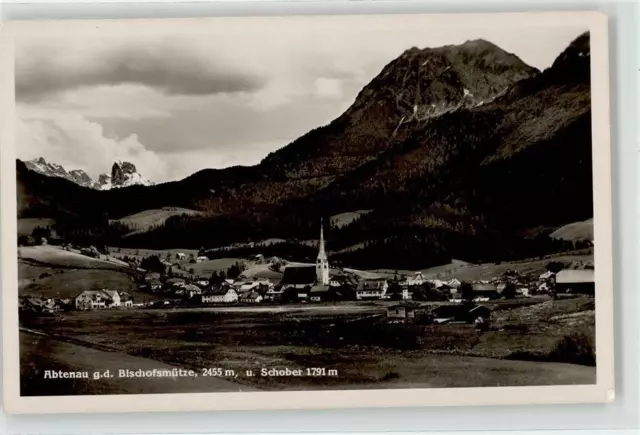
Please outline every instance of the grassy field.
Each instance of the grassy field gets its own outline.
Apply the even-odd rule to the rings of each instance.
[[[357,211],[341,213],[331,216],[330,221],[331,225],[339,228],[348,225],[358,218],[371,212],[371,210],[355,210]]]
[[[67,251],[55,246],[34,246],[30,247],[22,247],[18,248],[18,258],[23,261],[36,264],[48,265],[60,267],[73,268],[84,268],[121,270],[126,267],[126,264],[116,260],[107,258],[99,259],[83,255],[78,252]]]
[[[505,307],[495,313],[496,321],[491,330],[482,332],[468,325],[409,325],[389,323],[384,316],[384,306],[377,304],[326,305],[267,309],[263,307],[241,309],[149,310],[78,312],[66,314],[55,322],[33,321],[28,326],[54,334],[84,340],[92,345],[104,346],[127,355],[160,361],[165,364],[195,369],[218,367],[242,373],[263,368],[298,369],[321,367],[338,371],[336,376],[302,377],[239,377],[235,382],[265,390],[292,390],[310,388],[342,388],[442,387],[565,384],[595,383],[595,368],[587,365],[565,364],[558,350],[569,334],[592,334],[593,306],[587,297],[569,301],[549,301],[528,307]],[[525,322],[527,316],[539,322]]]
[[[552,261],[557,261],[566,263],[579,262],[593,262],[593,255],[577,254],[570,255],[559,255],[544,259],[527,260],[514,262],[505,262],[498,264],[492,263],[480,264],[476,265],[462,262],[455,261],[448,265],[439,266],[423,270],[422,272],[426,279],[436,279],[447,280],[455,278],[461,281],[465,281],[488,280],[494,277],[500,276],[508,270],[516,270],[523,274],[529,274],[538,275],[546,272],[546,265]]]
[[[183,215],[192,215],[201,214],[198,211],[184,208],[172,207],[171,208],[155,209],[147,210],[127,216],[113,222],[121,223],[133,229],[132,234],[149,230],[152,227],[164,224],[164,223],[169,217]]]
[[[21,247],[18,251],[18,275],[19,281],[18,291],[21,296],[33,296],[59,298],[71,298],[75,297],[84,290],[101,289],[110,289],[129,292],[133,297],[135,302],[142,302],[156,300],[156,296],[138,292],[134,279],[134,271],[120,262],[108,258],[98,259],[67,251],[51,246],[37,246],[33,247]]]
[[[557,230],[550,234],[550,237],[558,239],[570,240],[574,241],[581,240],[593,240],[593,218],[585,221],[572,223],[559,228]]]

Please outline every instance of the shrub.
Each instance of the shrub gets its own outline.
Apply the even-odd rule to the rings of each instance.
[[[565,336],[558,342],[553,350],[549,355],[551,360],[561,362],[592,366],[596,365],[595,347],[591,339],[587,334],[574,332]]]

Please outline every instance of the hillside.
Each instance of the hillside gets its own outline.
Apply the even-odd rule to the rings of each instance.
[[[113,288],[130,293],[136,301],[142,301],[152,296],[137,292],[137,287],[134,280],[133,271],[115,259],[97,259],[49,246],[19,247],[18,256],[18,273],[19,277],[18,290],[20,296],[28,296],[74,298],[84,290]]]
[[[585,221],[571,223],[558,228],[549,235],[553,238],[574,241],[585,240],[593,240],[593,218]]]
[[[336,252],[353,245],[363,247],[340,255],[337,260],[354,266],[397,267],[388,260],[396,256],[416,262],[407,269],[446,263],[453,257],[473,261],[538,255],[563,248],[562,241],[549,239],[546,234],[530,239],[524,236],[534,227],[555,228],[592,217],[589,37],[586,33],[575,40],[546,71],[539,72],[523,63],[520,59],[483,39],[454,46],[407,50],[389,64],[360,92],[352,106],[329,125],[316,129],[268,156],[258,166],[203,170],[183,180],[150,187],[135,186],[102,192],[82,188],[65,180],[53,180],[28,170],[18,161],[20,217],[54,218],[67,234],[87,232],[107,240],[104,244],[151,248],[216,246],[272,238],[304,240],[317,237],[319,217],[341,216],[334,228],[327,229],[329,248]],[[181,207],[206,212],[202,215],[169,217],[159,228],[121,238],[132,231],[126,225],[108,227],[108,221],[162,207]],[[352,221],[353,210],[373,210]],[[283,256],[284,245],[271,247],[273,255]]]
[[[166,207],[161,209],[157,209],[147,210],[127,216],[117,220],[111,221],[111,224],[118,224],[123,225],[137,232],[143,232],[164,224],[168,218],[175,216],[190,215],[196,215],[201,213],[199,211],[176,207]]]

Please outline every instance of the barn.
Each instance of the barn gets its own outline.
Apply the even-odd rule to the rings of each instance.
[[[595,293],[595,274],[593,269],[563,269],[556,274],[555,279],[555,289],[556,293],[568,293],[594,295]]]

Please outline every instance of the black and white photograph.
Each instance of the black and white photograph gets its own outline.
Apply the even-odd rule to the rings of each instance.
[[[21,398],[50,397],[53,404],[67,396],[157,396],[191,393],[238,393],[240,403],[252,393],[333,392],[357,391],[391,397],[411,392],[447,391],[449,402],[473,388],[476,403],[483,403],[483,390],[499,396],[505,387],[592,387],[612,378],[609,245],[608,84],[593,67],[606,68],[606,19],[597,14],[566,13],[546,19],[540,16],[334,16],[226,18],[154,21],[84,21],[15,27],[11,40],[12,65],[11,152],[3,150],[3,167],[16,167],[3,191],[3,215],[10,207],[12,250],[10,273],[3,276],[3,312],[17,346],[4,360],[17,370],[11,376]]]

